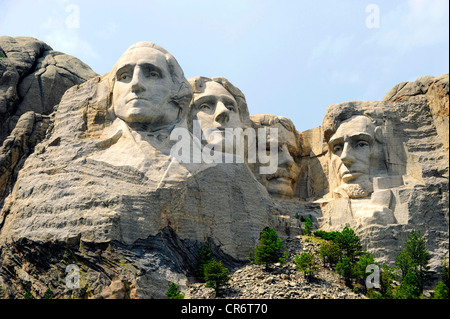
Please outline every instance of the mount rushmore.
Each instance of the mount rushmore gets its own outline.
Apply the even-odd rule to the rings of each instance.
[[[268,226],[273,227],[283,239],[302,235],[301,217],[311,217],[315,228],[329,231],[351,226],[361,238],[363,245],[381,263],[392,263],[402,248],[411,230],[420,230],[425,236],[430,253],[432,270],[437,271],[448,248],[449,146],[448,133],[449,75],[420,77],[415,82],[402,82],[391,89],[381,101],[352,101],[328,106],[321,125],[300,133],[289,118],[268,114],[249,114],[244,93],[225,78],[200,76],[187,79],[176,59],[165,49],[151,42],[138,42],[125,51],[108,74],[98,75],[78,59],[53,50],[47,44],[32,38],[0,37],[0,196],[0,284],[11,297],[32,290],[42,294],[49,285],[57,287],[60,298],[73,296],[74,292],[64,284],[66,265],[76,263],[83,271],[83,286],[89,288],[93,297],[114,297],[114,287],[122,287],[134,298],[163,298],[169,281],[184,286],[193,281],[196,262],[201,246],[207,243],[215,256],[231,267],[245,263],[258,241],[261,230]]]

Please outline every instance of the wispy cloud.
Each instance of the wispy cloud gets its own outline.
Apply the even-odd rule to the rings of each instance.
[[[374,33],[373,37],[370,40],[382,46],[392,48],[403,52],[422,47],[445,43],[448,39],[449,32],[448,27],[449,20],[448,16],[449,4],[448,0],[409,0],[400,3],[394,10],[387,12],[383,12],[383,7],[380,5],[381,17],[381,25],[378,33]]]

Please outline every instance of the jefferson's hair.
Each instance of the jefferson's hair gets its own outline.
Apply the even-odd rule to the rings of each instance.
[[[251,126],[251,123],[248,108],[244,94],[240,90],[224,77],[215,77],[211,78],[198,76],[199,77],[189,78],[188,81],[192,87],[194,94],[198,94],[203,93],[206,87],[206,82],[215,82],[221,85],[233,96],[237,103],[238,112],[242,123],[247,127]],[[195,105],[193,99],[192,100],[189,111],[188,118],[189,123],[192,124],[193,117]]]

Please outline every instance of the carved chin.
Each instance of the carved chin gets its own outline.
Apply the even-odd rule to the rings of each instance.
[[[267,189],[270,194],[274,196],[290,198],[294,196],[294,189],[293,191],[291,180],[282,178],[277,178],[279,179],[272,179],[268,184]]]

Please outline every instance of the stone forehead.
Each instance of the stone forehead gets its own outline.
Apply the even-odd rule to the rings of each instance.
[[[213,95],[227,95],[233,98],[234,100],[234,96],[221,84],[217,82],[213,81],[208,81],[207,83],[206,81],[204,88],[202,92],[195,92],[194,94],[195,98],[198,98],[202,96]]]
[[[167,66],[167,61],[166,57],[164,53],[152,47],[133,47],[132,49],[128,49],[119,59],[116,64],[116,68],[120,68],[124,64],[128,62],[136,60],[143,59],[151,60],[152,63],[156,63],[160,64],[164,61]]]
[[[373,134],[375,127],[375,125],[371,119],[363,115],[358,115],[350,118],[342,122],[332,137],[340,136],[349,135],[365,132],[366,133]]]

